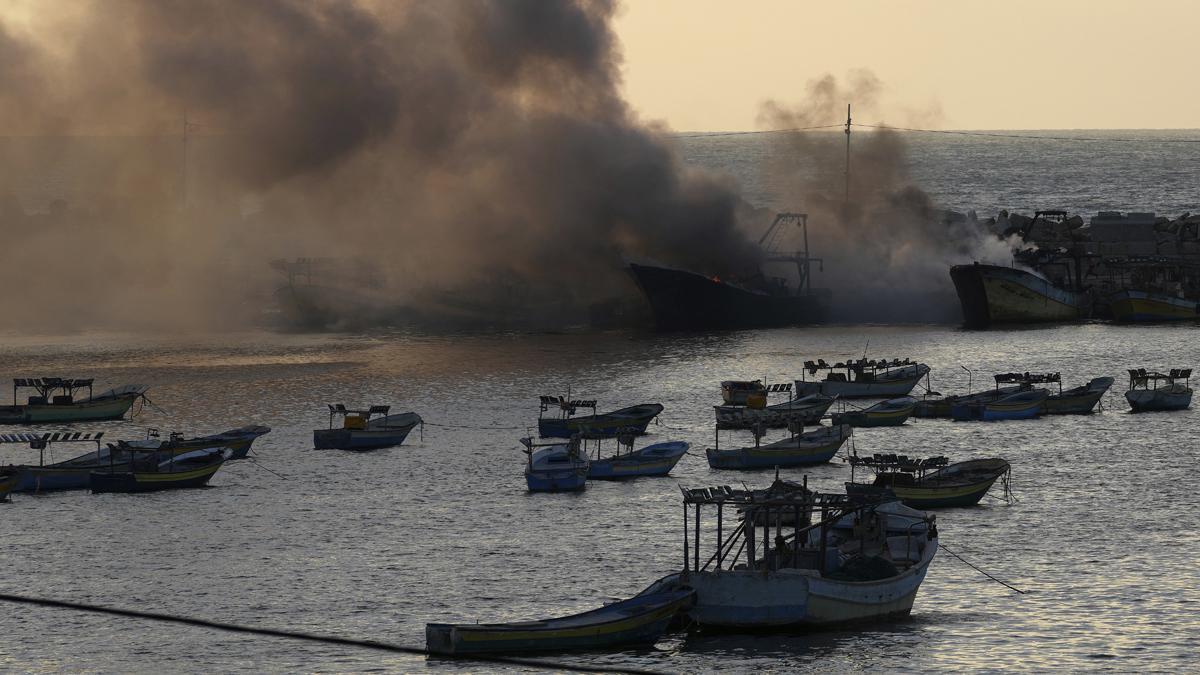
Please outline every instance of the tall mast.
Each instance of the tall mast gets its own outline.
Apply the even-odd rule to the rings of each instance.
[[[846,146],[844,184],[843,217],[843,225],[847,224],[849,217],[850,161],[851,110],[851,104],[847,103],[847,117],[844,132],[846,136]]]
[[[186,109],[183,116],[182,144],[183,156],[181,175],[181,210],[187,211],[189,204],[189,126],[188,112]]]

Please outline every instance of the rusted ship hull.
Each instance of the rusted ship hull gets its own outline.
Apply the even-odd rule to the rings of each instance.
[[[635,280],[650,304],[656,326],[661,330],[693,330],[783,327],[823,322],[828,316],[828,299],[819,293],[796,295],[777,295],[754,291],[688,271],[635,264],[629,264]]]
[[[1053,322],[1066,322],[1079,320],[1089,316],[1089,295],[1060,288],[1043,278],[1027,271],[1015,268],[975,263],[970,265],[953,266],[950,271],[962,308],[965,326],[973,328],[984,328],[994,324]]]

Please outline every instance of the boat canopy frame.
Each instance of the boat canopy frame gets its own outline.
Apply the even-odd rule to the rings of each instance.
[[[104,431],[92,433],[88,432],[59,432],[31,433],[24,432],[0,434],[0,443],[7,444],[27,443],[31,449],[39,450],[39,466],[45,466],[45,451],[56,443],[94,443],[98,453],[105,433]]]
[[[335,404],[327,404],[329,411],[329,429],[334,429],[334,421],[339,416],[343,418],[352,415],[362,416],[367,423],[374,416],[380,415],[385,416],[389,413],[391,406],[383,405],[372,405],[365,409],[351,409],[341,403]]]
[[[999,373],[994,375],[996,390],[1000,389],[1002,384],[1015,384],[1020,385],[1022,389],[1032,388],[1036,384],[1058,384],[1059,394],[1063,394],[1061,373],[1057,372],[1035,373],[1025,372],[1023,373]]]
[[[29,404],[68,404],[73,402],[76,391],[86,388],[89,400],[93,394],[93,388],[94,378],[74,378],[43,377],[39,378],[13,378],[13,397],[14,405],[20,405],[18,398],[19,389],[28,388],[37,391],[40,401],[30,401]],[[61,391],[62,395],[54,396],[55,391]]]
[[[1192,369],[1171,369],[1166,374],[1154,371],[1148,371],[1144,368],[1128,369],[1130,380],[1129,390],[1142,389],[1159,389],[1159,381],[1165,381],[1167,386],[1175,384],[1177,380],[1183,380],[1185,385],[1190,387],[1190,378],[1192,374]]]
[[[823,575],[826,567],[827,531],[849,515],[872,512],[885,501],[881,498],[867,495],[824,494],[807,490],[807,474],[800,486],[780,480],[777,471],[775,480],[767,490],[736,489],[726,486],[690,489],[680,485],[683,498],[683,575],[707,571],[711,565],[715,570],[734,569],[745,551],[746,569],[774,570],[800,566],[796,563],[804,558],[802,544],[810,531],[820,529],[819,547],[813,567],[802,567],[816,570]],[[716,547],[708,560],[701,565],[702,508],[714,506],[716,510]],[[731,504],[741,516],[734,518],[733,532],[727,539],[724,535],[724,508]],[[907,535],[913,537],[912,527],[925,523],[934,533],[936,516],[926,514],[924,518],[913,523]],[[792,517],[790,526],[783,522],[786,516]],[[761,538],[757,534],[761,523]],[[772,527],[776,537],[771,537]]]

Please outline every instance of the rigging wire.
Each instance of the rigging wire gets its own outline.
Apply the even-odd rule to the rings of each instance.
[[[1191,144],[1200,143],[1200,138],[1190,139],[1149,139],[1060,136],[1055,136],[1032,134],[1023,134],[954,130],[940,130],[854,123],[850,126],[856,127],[886,130],[940,134],[985,137],[1028,139],[1033,140],[1047,140],[1093,142],[1153,143],[1187,143]]]
[[[851,127],[870,129],[979,137],[1086,142],[1150,143],[1155,144],[1200,144],[1200,138],[1176,139],[1137,138],[1081,136],[1071,136],[1009,133],[961,130],[943,130],[875,124],[851,123]],[[799,132],[837,128],[844,129],[845,123],[785,129],[678,134],[674,134],[673,138],[705,138],[731,136],[774,134]]]
[[[443,656],[431,654],[423,649],[390,643],[255,627],[154,612],[148,612],[4,593],[0,593],[0,601],[61,609],[180,624],[233,632],[291,639],[421,656]],[[580,672],[651,674],[657,675],[657,671],[601,665],[578,665],[518,657],[472,655],[468,657],[444,656],[448,659],[523,666],[540,669],[565,670]]]
[[[806,131],[839,128],[844,128],[844,123],[835,124],[795,128],[767,130],[754,130],[722,132],[693,133],[689,134],[673,134],[673,138],[707,138],[731,136],[771,134],[801,132]]]

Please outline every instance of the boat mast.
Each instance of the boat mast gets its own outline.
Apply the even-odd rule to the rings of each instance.
[[[850,144],[851,126],[852,122],[851,117],[851,104],[847,103],[847,114],[844,132],[846,136],[846,147],[845,162],[844,185],[843,216],[843,225],[848,224],[849,218],[850,163]]]

